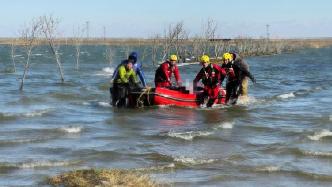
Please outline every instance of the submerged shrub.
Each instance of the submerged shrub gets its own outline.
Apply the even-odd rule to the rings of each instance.
[[[55,186],[75,187],[98,186],[102,186],[106,187],[111,186],[125,186],[146,187],[150,187],[159,186],[155,182],[151,180],[149,176],[132,171],[128,170],[112,169],[113,170],[101,169],[91,169],[87,170],[79,170],[73,171],[55,176],[48,179],[48,184]]]

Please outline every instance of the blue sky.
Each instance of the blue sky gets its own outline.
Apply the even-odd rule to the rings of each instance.
[[[17,36],[20,29],[33,18],[43,15],[52,15],[60,19],[59,29],[63,36],[68,36],[72,35],[74,26],[83,25],[88,21],[90,25],[90,36],[103,37],[103,27],[106,27],[106,35],[109,37],[142,37],[147,38],[159,33],[162,34],[164,29],[170,24],[174,24],[183,20],[186,29],[192,36],[201,33],[202,24],[209,19],[215,20],[218,25],[217,35],[225,38],[241,36],[253,37],[258,38],[266,35],[266,24],[270,25],[270,34],[272,38],[313,37],[332,37],[332,5],[332,1],[324,0],[280,0],[276,1],[260,0],[234,0],[232,1],[220,0],[113,0],[0,0],[1,8],[0,15],[1,19],[0,26],[0,37]]]

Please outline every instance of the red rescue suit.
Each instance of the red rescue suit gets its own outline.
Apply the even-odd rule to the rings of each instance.
[[[154,79],[156,88],[157,87],[168,87],[172,86],[171,79],[173,73],[177,84],[179,85],[181,81],[181,79],[178,68],[176,65],[172,65],[171,62],[167,61],[160,65],[156,71],[155,75],[155,79]]]
[[[204,67],[200,70],[193,82],[194,82],[194,88],[196,88],[197,84],[198,81],[202,79],[202,82],[204,86],[204,91],[205,95],[209,97],[209,99],[213,99],[214,100],[218,98],[219,91],[221,84],[222,81],[226,75],[226,73],[225,69],[215,64],[209,64],[206,68]]]

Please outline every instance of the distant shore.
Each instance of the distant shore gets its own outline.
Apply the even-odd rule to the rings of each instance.
[[[209,54],[209,56],[217,61],[221,58],[221,54],[227,51],[234,51],[242,57],[272,55],[284,53],[291,53],[298,50],[308,48],[320,48],[330,46],[332,46],[332,38],[314,38],[292,39],[257,39],[247,38],[225,39],[217,39],[195,38],[176,40],[172,40],[165,38],[154,38],[150,39],[132,38],[122,38],[124,39],[116,38],[56,38],[53,43],[56,45],[69,46],[75,46],[78,48],[83,45],[101,45],[109,47],[114,46],[127,46],[128,51],[130,46],[142,49],[142,59],[146,58],[149,55],[153,64],[159,63],[158,55],[164,56],[171,53],[176,53],[184,63],[200,60],[198,58],[203,54]],[[10,45],[13,50],[17,46],[29,45],[29,40],[24,40],[20,38],[0,38],[0,45]],[[34,41],[34,45],[49,45],[48,41],[44,38],[36,38]]]
[[[131,38],[81,38],[81,44],[86,45],[151,45],[157,42],[155,39]],[[312,47],[316,48],[330,46],[332,45],[332,37],[330,38],[315,38],[293,39],[269,39],[268,41],[272,43],[282,43],[286,42],[293,45],[297,46],[301,45],[302,46]],[[211,39],[210,41],[211,43],[216,42],[222,42],[235,43],[241,41],[245,41],[247,40],[260,42],[261,41],[266,41],[266,39],[259,39],[241,38],[239,39]],[[22,45],[23,41],[19,38],[0,38],[0,44],[7,45],[12,44],[14,40],[16,45]],[[59,38],[55,41],[63,45],[71,45],[75,44],[75,38]],[[193,39],[189,39],[182,42],[189,44],[193,42]],[[46,39],[41,39],[38,41],[42,44],[46,43]],[[161,45],[163,40],[164,39],[159,39]]]

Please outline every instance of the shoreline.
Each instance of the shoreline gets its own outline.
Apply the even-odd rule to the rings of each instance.
[[[265,42],[267,41],[271,43],[283,43],[287,42],[287,44],[300,45],[307,45],[312,46],[318,48],[332,45],[332,37],[330,38],[314,38],[292,39],[256,39],[246,38],[224,39],[210,39],[208,43],[217,43],[215,42],[227,43],[231,45],[240,42],[249,42],[247,41],[256,42]],[[82,45],[152,45],[156,43],[155,39],[130,38],[129,38],[81,38],[80,41]],[[23,45],[23,40],[19,38],[10,38],[0,37],[0,45],[10,45],[14,43],[17,45]],[[69,37],[67,38],[58,38],[54,41],[62,45],[74,45],[77,39]],[[189,44],[193,43],[195,39],[191,39],[183,40],[183,44]],[[47,40],[43,38],[38,38],[39,44],[46,44]],[[164,39],[157,39],[160,45],[163,43]]]

